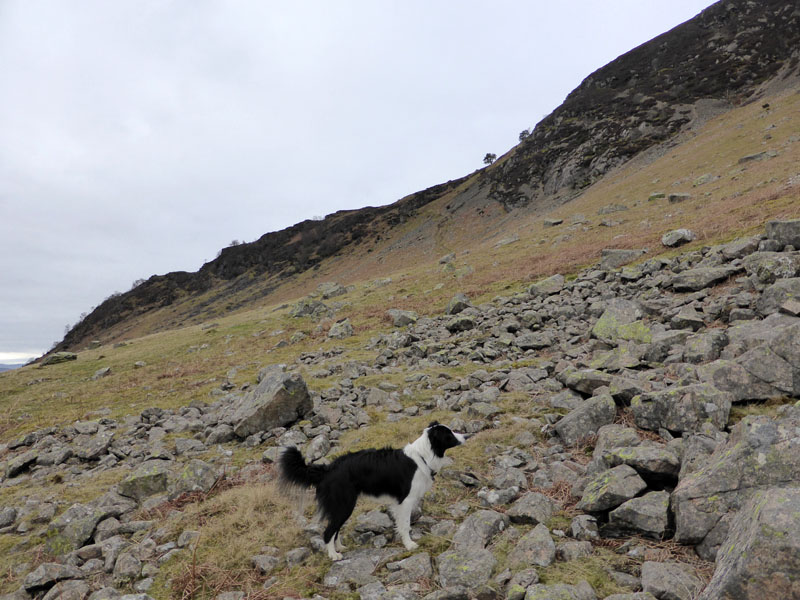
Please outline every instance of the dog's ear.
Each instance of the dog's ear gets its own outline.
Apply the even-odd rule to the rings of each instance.
[[[428,426],[429,428],[434,427],[440,424],[439,423],[438,421],[432,421]]]

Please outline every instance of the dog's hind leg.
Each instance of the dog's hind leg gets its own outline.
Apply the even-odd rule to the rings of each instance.
[[[324,532],[323,537],[329,558],[334,561],[342,560],[343,556],[337,549],[337,541],[340,535],[340,530],[352,513],[356,503],[357,498],[357,494],[349,495],[345,496],[340,494],[337,499],[337,503],[329,505],[335,507],[328,515],[328,524]]]
[[[410,522],[411,516],[416,500],[409,496],[402,503],[392,505],[389,507],[395,521],[395,527],[401,541],[407,550],[413,550],[419,546],[410,538]]]
[[[342,543],[341,538],[341,533],[339,532],[338,531],[334,538],[334,546],[336,551],[341,552],[345,551],[346,550],[346,546]]]

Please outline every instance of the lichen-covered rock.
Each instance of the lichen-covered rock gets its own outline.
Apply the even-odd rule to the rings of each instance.
[[[343,339],[354,335],[354,329],[349,319],[345,318],[332,324],[328,332],[327,337],[334,339]]]
[[[352,586],[363,586],[378,580],[374,574],[375,570],[380,562],[388,558],[389,554],[385,551],[377,551],[373,549],[360,548],[349,553],[344,559],[334,562],[328,572],[323,579],[323,585],[344,589],[348,589]]]
[[[722,391],[729,393],[733,403],[744,401],[777,398],[783,396],[781,392],[771,385],[759,379],[737,362],[731,360],[719,359],[698,367],[697,376],[702,382],[707,383]]]
[[[77,457],[87,461],[97,460],[106,454],[116,434],[112,431],[101,431],[94,435],[77,435],[73,441],[74,453]]]
[[[386,313],[391,320],[394,327],[404,327],[408,325],[416,323],[419,318],[417,312],[398,309],[389,309]]]
[[[800,598],[800,487],[773,488],[755,493],[730,523],[730,530],[717,555],[717,565],[713,578],[697,600],[737,600],[741,598]]]
[[[635,446],[624,446],[605,449],[600,454],[601,459],[609,468],[624,464],[631,466],[640,474],[645,477],[676,477],[680,470],[681,462],[677,455],[663,445],[652,443],[646,443]]]
[[[57,583],[45,594],[42,600],[84,600],[88,597],[91,588],[87,582],[80,580],[65,580]]]
[[[420,552],[400,561],[387,563],[386,567],[389,573],[385,583],[392,584],[409,583],[417,581],[424,578],[427,579],[432,577],[433,573],[433,569],[430,556],[424,552]]]
[[[462,523],[453,537],[453,544],[454,548],[467,550],[472,549],[481,549],[486,547],[498,533],[502,532],[507,527],[508,517],[501,513],[490,510],[479,510],[469,515]]]
[[[704,584],[689,566],[674,562],[657,562],[649,561],[642,564],[642,583],[643,591],[651,593],[660,600],[693,600]]]
[[[597,597],[592,587],[586,581],[582,581],[576,585],[562,584],[535,584],[529,587],[525,596],[525,600],[596,600]]]
[[[532,284],[529,288],[529,292],[533,297],[544,296],[549,296],[559,293],[564,288],[565,282],[564,276],[560,274],[556,274]]]
[[[197,491],[205,493],[209,491],[217,481],[219,476],[216,469],[210,464],[198,459],[192,459],[179,470],[178,470],[169,486],[170,497],[174,498],[185,492],[193,492]]]
[[[757,279],[762,283],[771,284],[779,279],[788,278],[792,278],[800,275],[800,252],[757,252],[748,256],[744,259],[744,263],[746,271]]]
[[[13,478],[26,470],[37,461],[39,454],[36,450],[29,450],[8,460],[5,465],[5,476],[8,478]]]
[[[592,394],[597,388],[610,385],[614,378],[612,375],[595,369],[576,369],[570,366],[558,375],[558,379],[567,387],[578,392],[585,394]]]
[[[706,559],[713,559],[717,548],[727,534],[730,520],[722,518],[741,509],[753,491],[800,480],[800,453],[797,448],[800,443],[800,409],[794,408],[778,420],[763,416],[746,417],[734,427],[727,441],[714,452],[703,467],[681,480],[672,495],[672,505],[675,515],[676,541],[687,544],[699,544],[710,534],[715,542],[701,548]]]
[[[565,444],[571,445],[596,433],[601,427],[612,423],[616,415],[616,405],[613,398],[608,394],[603,394],[586,401],[557,422],[555,426],[556,431]]]
[[[506,512],[512,523],[527,524],[534,524],[543,523],[549,520],[555,511],[559,508],[557,504],[544,495],[537,492],[528,492],[514,502]]]
[[[601,252],[600,269],[605,270],[613,270],[636,260],[647,252],[643,249],[632,250],[628,249],[615,249],[603,249]]]
[[[74,504],[50,523],[46,537],[46,545],[49,551],[56,555],[64,555],[83,546],[92,536],[97,525],[101,521],[111,516],[119,516],[120,512],[113,506],[98,502],[90,505]]]
[[[633,468],[627,465],[620,465],[599,474],[590,480],[584,489],[582,499],[577,505],[578,509],[590,512],[596,512],[611,509],[634,497],[647,487],[646,484]]]
[[[800,220],[796,219],[795,220],[775,221],[768,222],[766,226],[766,233],[768,238],[777,242],[783,246],[789,245],[800,249]]]
[[[476,326],[474,318],[467,315],[459,315],[448,321],[445,327],[451,333],[456,333],[473,329]]]
[[[650,343],[652,339],[652,333],[649,327],[642,321],[642,311],[635,302],[621,298],[614,298],[609,301],[605,310],[592,329],[592,335],[598,339],[612,345],[616,345],[621,340],[634,341],[638,343]]]
[[[609,513],[609,527],[617,532],[641,534],[659,539],[663,536],[668,525],[669,501],[669,494],[664,491],[649,492],[641,497],[631,499]]]
[[[55,563],[43,563],[25,577],[23,584],[24,589],[30,593],[34,593],[50,587],[58,581],[76,579],[83,579],[83,574],[77,567]]]
[[[631,403],[631,409],[634,415],[636,425],[644,429],[657,430],[661,428],[678,432],[691,432],[698,431],[703,423],[710,423],[719,430],[726,426],[733,398],[731,394],[720,390],[708,384],[694,384],[685,386],[678,386],[661,391],[644,394],[634,397]]]
[[[790,300],[800,300],[800,277],[795,277],[786,279],[779,279],[763,291],[756,304],[756,310],[760,315],[765,316],[777,313],[780,309],[781,305]]]
[[[311,411],[313,404],[304,380],[299,374],[283,372],[282,365],[276,365],[262,372],[262,378],[259,384],[243,398],[237,402],[232,418],[236,435],[244,439],[252,434],[288,425],[303,417]]]
[[[125,496],[132,498],[138,501],[152,495],[167,491],[169,472],[169,466],[167,461],[157,460],[150,460],[144,462],[132,473],[120,483],[120,493]]]
[[[77,360],[78,357],[77,354],[70,352],[55,352],[45,357],[39,364],[40,368],[51,365]]]
[[[438,582],[443,587],[464,587],[468,589],[474,589],[484,584],[490,579],[497,560],[491,551],[484,549],[473,548],[471,549],[454,549],[439,555],[436,559],[438,574]]]
[[[471,305],[469,298],[463,293],[457,293],[449,302],[445,310],[446,315],[455,315],[470,307]]]
[[[666,233],[662,236],[661,241],[662,245],[669,247],[677,247],[695,240],[696,238],[696,234],[690,230],[686,229],[676,229],[678,230],[673,230]]]
[[[543,523],[539,523],[522,537],[516,545],[512,553],[512,559],[514,563],[527,566],[532,565],[544,567],[549,566],[555,559],[556,550],[555,545],[549,530]]]
[[[673,289],[677,292],[692,292],[704,289],[721,282],[742,271],[744,267],[724,266],[717,267],[699,267],[681,272],[673,277],[671,282]]]

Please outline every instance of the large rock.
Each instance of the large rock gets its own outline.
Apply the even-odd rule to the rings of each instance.
[[[565,584],[535,584],[530,586],[526,591],[525,600],[596,600],[597,596],[589,583],[584,580],[575,585]]]
[[[720,390],[731,394],[732,402],[737,402],[775,398],[783,396],[782,392],[751,374],[742,365],[735,361],[721,359],[698,367],[697,374],[700,380],[711,385]]]
[[[210,464],[198,459],[193,459],[186,463],[176,474],[169,487],[170,497],[174,498],[183,493],[194,492],[209,492],[217,481],[219,476],[216,469]]]
[[[609,527],[619,532],[641,534],[659,539],[663,537],[668,526],[669,494],[664,491],[649,492],[641,497],[634,498],[624,503],[609,513]]]
[[[457,293],[449,302],[444,312],[449,315],[455,315],[470,307],[471,303],[468,297],[462,293]]]
[[[652,442],[639,444],[635,446],[621,446],[605,449],[598,454],[609,468],[624,464],[631,466],[641,475],[648,478],[676,478],[681,468],[681,462],[677,455],[666,447]]]
[[[655,562],[649,561],[642,564],[642,581],[643,591],[651,593],[660,600],[693,600],[704,584],[691,567],[675,562]]]
[[[643,249],[632,250],[628,249],[603,249],[601,252],[600,268],[604,270],[610,270],[618,268],[636,260],[647,252]]]
[[[349,319],[346,318],[334,323],[330,328],[327,335],[329,338],[336,339],[342,339],[350,337],[354,334],[354,329]]]
[[[388,316],[392,321],[393,326],[398,327],[403,327],[415,323],[419,319],[417,312],[398,309],[390,309],[386,312]]]
[[[234,432],[241,438],[245,438],[252,434],[291,424],[309,413],[314,406],[305,383],[300,374],[284,373],[281,365],[262,371],[263,376],[257,387],[239,401],[233,414]]]
[[[767,223],[766,228],[767,237],[775,241],[784,246],[789,245],[800,250],[800,218],[795,220],[779,221],[772,221]]]
[[[717,565],[713,578],[698,600],[719,600],[796,598],[800,597],[800,487],[776,488],[756,492],[731,522],[729,534],[723,543],[717,556]]]
[[[671,282],[674,290],[678,292],[698,291],[719,283],[742,271],[744,267],[723,266],[718,267],[699,267],[681,272],[673,277]]]
[[[531,295],[536,297],[553,295],[559,293],[564,288],[565,282],[564,276],[560,274],[556,274],[534,283],[529,288],[529,292]]]
[[[86,542],[90,540],[98,523],[111,516],[119,516],[120,512],[116,507],[98,502],[90,505],[74,504],[50,523],[46,537],[46,544],[49,551],[56,555],[62,555],[82,547]]]
[[[578,509],[590,512],[596,512],[614,508],[636,496],[648,486],[646,484],[633,468],[627,465],[620,465],[597,475],[586,484],[581,501],[577,505]]]
[[[84,460],[91,461],[99,459],[107,453],[115,435],[114,431],[101,431],[94,435],[82,434],[75,437],[72,443],[75,456]]]
[[[677,247],[695,240],[697,235],[692,231],[688,229],[677,229],[666,233],[662,236],[661,241],[662,245],[669,247]]]
[[[786,252],[757,252],[747,256],[744,260],[745,269],[749,274],[754,276],[762,283],[771,284],[780,279],[797,277],[800,273],[800,252],[784,253]]]
[[[444,588],[460,586],[469,589],[474,589],[484,584],[490,579],[497,560],[490,550],[474,548],[469,550],[463,549],[451,550],[439,555],[436,560],[438,572],[438,582]]]
[[[56,352],[45,357],[39,364],[39,368],[46,366],[57,364],[65,362],[77,360],[77,354],[70,352]]]
[[[547,527],[544,524],[540,523],[522,537],[516,545],[512,554],[514,563],[526,566],[532,565],[546,567],[554,562],[556,554],[556,550],[554,542]]]
[[[169,466],[167,461],[157,460],[150,460],[143,463],[120,483],[119,491],[123,495],[134,499],[140,501],[149,496],[163,492],[167,490],[169,476]]]
[[[800,300],[800,277],[793,277],[795,278],[780,279],[765,289],[756,304],[756,309],[759,314],[766,316],[778,312],[783,304],[790,300]]]
[[[800,453],[798,449],[800,438],[800,408],[793,407],[784,417],[776,420],[765,416],[746,417],[734,427],[726,443],[718,447],[703,467],[681,480],[672,495],[672,507],[675,513],[676,541],[687,544],[701,544],[697,549],[705,559],[713,559],[719,546],[728,534],[732,514],[740,510],[752,493],[758,490],[800,481]]]
[[[467,550],[485,548],[497,534],[503,531],[508,524],[508,517],[504,514],[489,510],[479,510],[468,516],[463,522],[453,537],[453,548]]]
[[[43,563],[25,577],[23,586],[29,593],[34,593],[50,587],[59,581],[71,579],[81,579],[85,576],[77,567],[55,563]]]
[[[600,340],[615,346],[621,340],[627,340],[639,343],[650,343],[652,339],[652,331],[641,321],[642,311],[635,302],[620,298],[610,300],[605,310],[592,329],[592,335]]]
[[[506,514],[513,523],[524,524],[533,524],[546,523],[552,516],[559,507],[554,502],[544,495],[537,492],[528,492],[514,502],[506,512]]]
[[[572,411],[556,423],[555,429],[559,436],[566,444],[571,445],[594,434],[603,426],[613,423],[616,413],[616,405],[613,398],[608,394],[603,394],[586,401],[580,406]]]
[[[637,426],[656,431],[661,428],[677,432],[691,432],[698,431],[703,423],[710,422],[717,430],[726,427],[733,397],[730,393],[719,390],[708,384],[694,384],[685,386],[678,386],[661,391],[644,394],[634,397],[631,403],[631,407]]]

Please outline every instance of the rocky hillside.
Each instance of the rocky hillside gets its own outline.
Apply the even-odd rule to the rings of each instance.
[[[456,295],[441,315],[425,319],[407,310],[389,310],[390,331],[373,336],[367,346],[346,344],[355,333],[346,318],[326,332],[330,341],[284,365],[264,364],[255,381],[241,380],[235,368],[213,386],[211,403],[198,399],[178,409],[150,408],[122,419],[103,417],[32,431],[1,447],[0,546],[13,560],[5,586],[18,588],[3,600],[91,598],[212,598],[461,598],[669,600],[797,597],[800,568],[800,378],[800,220],[769,222],[763,234],[625,267],[637,253],[611,253],[570,280],[559,274],[537,282],[525,291],[478,305]],[[412,529],[421,549],[408,553],[392,539],[392,520],[380,509],[359,513],[344,530],[350,549],[335,564],[322,557],[320,530],[278,497],[272,465],[281,446],[298,445],[309,460],[323,460],[342,451],[415,437],[433,417],[473,435],[438,479]],[[286,309],[285,319],[324,314],[331,307],[316,299]],[[83,488],[82,500],[70,503],[47,486]],[[673,245],[692,236],[684,230],[664,238]],[[93,374],[96,382],[116,376],[103,368]],[[310,382],[318,379],[332,384],[316,392]],[[234,333],[215,342],[231,348]]]
[[[320,221],[306,221],[282,231],[267,234],[255,242],[228,248],[194,274],[182,272],[154,276],[128,292],[109,297],[66,335],[55,351],[83,348],[92,339],[112,340],[125,336],[126,328],[161,309],[172,307],[169,319],[154,319],[147,327],[149,332],[210,318],[222,309],[229,310],[260,304],[279,287],[334,257],[380,271],[383,258],[388,254],[413,251],[420,246],[435,248],[437,241],[455,235],[476,239],[493,230],[509,210],[517,221],[573,199],[614,168],[649,149],[659,147],[690,126],[732,106],[758,98],[767,82],[776,88],[800,74],[800,11],[795,2],[784,0],[722,0],[688,22],[623,55],[584,80],[554,112],[537,125],[530,135],[492,166],[463,179],[424,190],[385,207],[338,212]],[[424,209],[436,201],[442,202],[442,212],[433,222]],[[407,223],[416,223],[415,235],[409,237]]]

